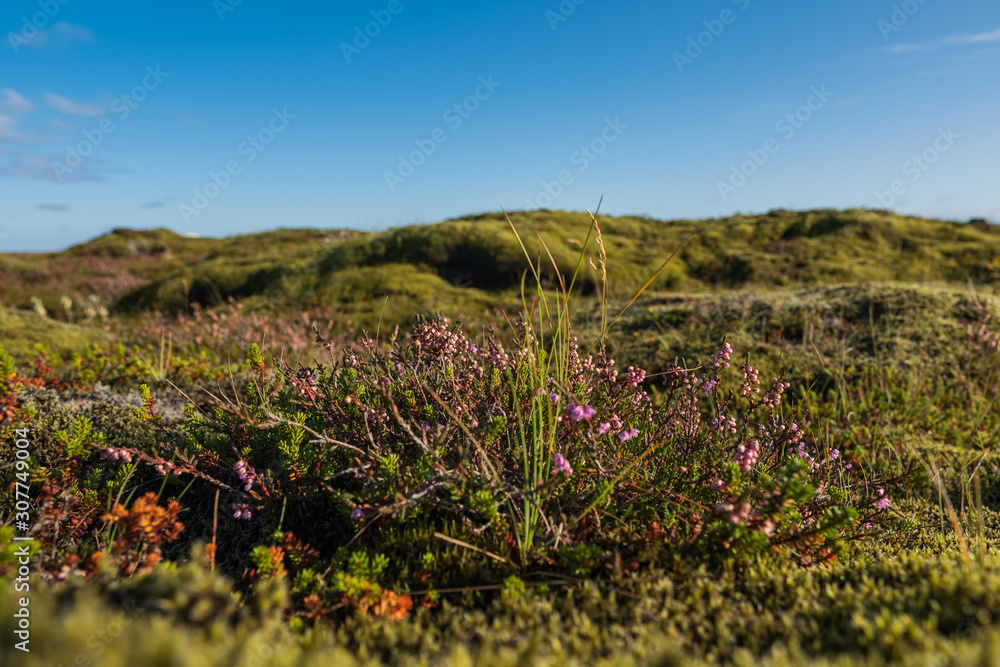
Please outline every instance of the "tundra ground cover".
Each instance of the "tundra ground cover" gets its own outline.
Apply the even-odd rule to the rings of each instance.
[[[495,322],[496,331],[429,318],[398,331],[319,341],[318,354],[283,362],[248,344],[240,362],[196,353],[198,344],[164,348],[162,333],[143,348],[101,348],[25,368],[5,358],[7,429],[27,424],[38,435],[31,472],[40,493],[37,561],[51,651],[40,660],[71,662],[94,633],[106,659],[146,663],[166,660],[282,664],[326,660],[566,663],[667,664],[683,661],[797,664],[839,660],[957,663],[992,656],[1000,587],[995,578],[996,465],[987,448],[996,428],[997,371],[989,287],[867,284],[762,294],[722,293],[694,299],[655,295],[632,310],[600,347],[601,319],[542,317],[540,301],[520,323]],[[199,398],[184,420],[164,420],[151,393],[137,411],[97,402],[76,406],[61,397],[98,385],[132,387],[145,383],[162,396],[171,381]]]

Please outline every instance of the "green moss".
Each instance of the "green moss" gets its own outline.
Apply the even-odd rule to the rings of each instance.
[[[108,339],[106,334],[96,327],[69,324],[39,315],[31,311],[0,308],[0,340],[7,351],[17,358],[23,358],[31,355],[37,345],[42,345],[61,355],[67,355],[95,343],[105,343]]]

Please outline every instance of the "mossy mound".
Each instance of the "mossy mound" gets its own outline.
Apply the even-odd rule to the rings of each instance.
[[[642,217],[599,217],[611,290],[622,294],[635,291],[675,251],[688,242],[652,285],[653,289],[690,290],[835,284],[864,281],[993,281],[992,260],[1000,251],[1000,234],[992,227],[899,216],[888,212],[819,210],[804,212],[776,211],[760,216],[740,216],[702,221],[680,220],[666,222]],[[301,238],[306,230],[290,230],[215,241],[212,251],[186,268],[161,276],[120,299],[120,307],[129,311],[147,309],[175,310],[193,301],[208,305],[230,297],[256,297],[278,309],[298,308],[321,300],[330,281],[362,283],[374,266],[408,275],[433,274],[454,287],[496,294],[516,292],[526,267],[523,249],[502,214],[486,214],[429,225],[405,227],[372,234],[339,232],[331,249],[317,242],[319,231]],[[584,214],[544,210],[511,214],[527,251],[552,286],[556,284],[552,263],[566,276],[574,272],[592,221]],[[598,245],[593,237],[577,280],[578,291],[591,292],[600,282]],[[385,298],[391,288],[359,295],[353,302],[363,308],[362,301]],[[421,299],[432,298],[435,286],[423,279],[413,286],[424,288]]]
[[[768,291],[746,290],[699,294],[683,297],[652,294],[636,304],[610,338],[617,356],[656,371],[678,358],[692,362],[706,358],[724,338],[737,349],[750,351],[754,365],[772,376],[787,370],[789,375],[811,381],[855,368],[877,365],[904,369],[944,381],[953,378],[958,367],[976,353],[967,327],[976,328],[981,320],[991,321],[1000,314],[991,299],[995,293],[992,286],[979,290],[938,283],[862,283],[801,289]]]
[[[102,344],[108,341],[107,335],[95,327],[64,323],[40,315],[32,311],[0,308],[0,339],[4,349],[16,357],[22,358],[31,354],[39,344],[58,354],[67,355],[93,344]]]

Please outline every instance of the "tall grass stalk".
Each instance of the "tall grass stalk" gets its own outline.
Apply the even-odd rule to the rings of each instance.
[[[533,259],[522,237],[506,211],[504,215],[524,254],[534,282],[534,294],[529,307],[528,297],[527,272],[522,275],[521,289],[525,339],[519,342],[526,353],[517,369],[507,371],[517,428],[518,445],[523,467],[523,492],[519,503],[508,497],[512,517],[516,517],[515,536],[522,559],[526,560],[535,546],[539,525],[545,515],[539,492],[551,475],[561,404],[573,397],[572,388],[568,385],[572,337],[571,299],[592,237],[597,236],[601,269],[600,303],[602,318],[601,334],[588,354],[598,345],[603,345],[606,334],[650,286],[684,246],[700,229],[696,229],[663,263],[638,291],[609,325],[607,321],[608,287],[605,250],[597,217],[600,209],[600,201],[595,213],[588,211],[592,224],[582,245],[568,286],[547,244],[536,231],[536,237],[555,272],[558,288],[554,299],[547,293],[542,278],[543,258]],[[526,392],[530,393],[531,405],[530,414],[523,414],[516,406]],[[605,492],[610,492],[616,478]]]

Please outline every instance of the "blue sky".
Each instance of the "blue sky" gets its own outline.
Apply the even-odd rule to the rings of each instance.
[[[954,219],[983,217],[1000,222],[1000,4],[994,0],[881,2],[876,0],[645,2],[613,3],[607,0],[488,1],[375,0],[296,4],[246,0],[151,0],[144,2],[64,0],[4,0],[0,25],[0,251],[56,250],[119,227],[169,227],[181,233],[216,236],[286,227],[381,229],[506,208],[591,209],[603,194],[603,212],[664,218],[703,217],[786,208],[889,206],[902,212]]]

